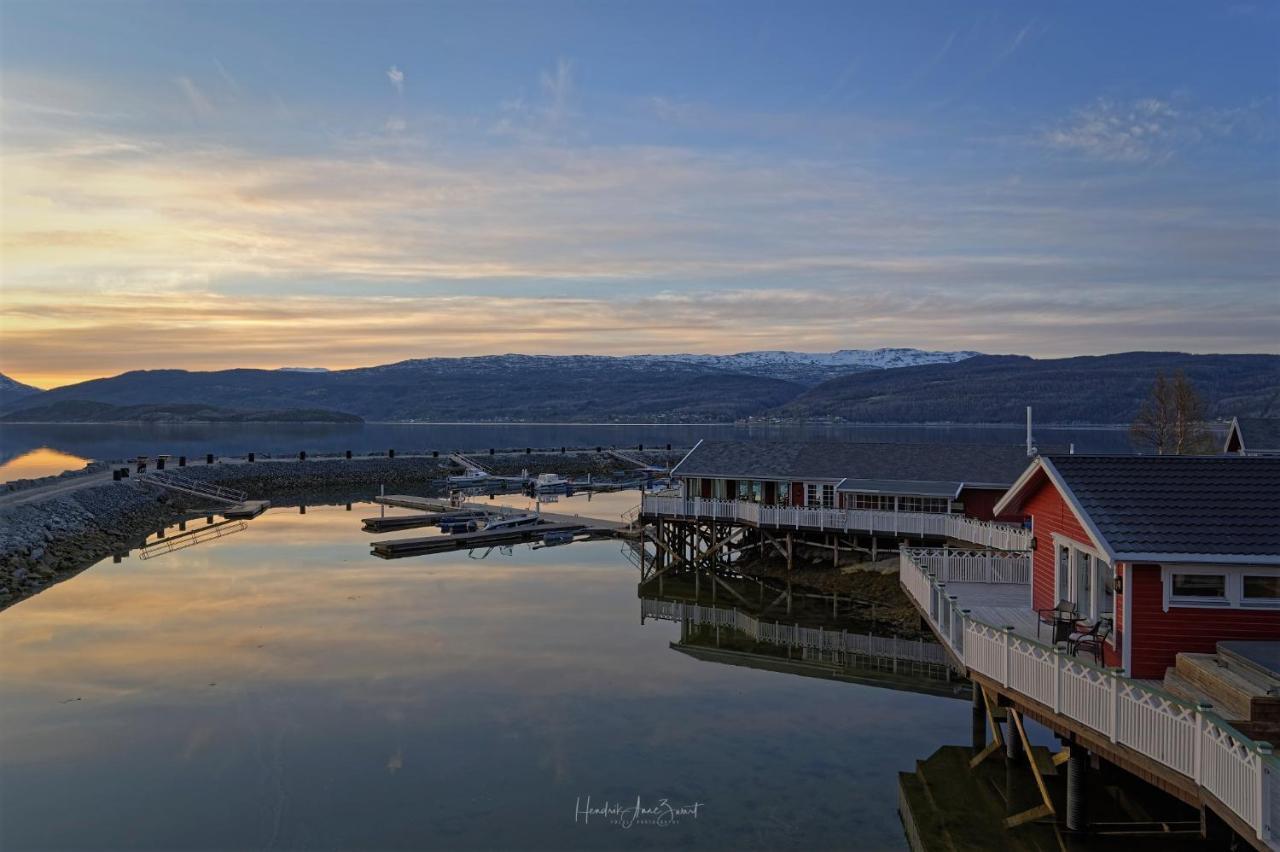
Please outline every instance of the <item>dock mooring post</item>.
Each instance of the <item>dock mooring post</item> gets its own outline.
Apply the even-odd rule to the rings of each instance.
[[[1088,764],[1088,752],[1077,742],[1073,741],[1070,745],[1070,751],[1067,763],[1067,784],[1066,827],[1072,831],[1084,831],[1087,823],[1086,796],[1086,775]]]
[[[975,752],[981,752],[986,746],[986,710],[984,693],[980,686],[974,686],[972,694],[971,719],[971,744]]]

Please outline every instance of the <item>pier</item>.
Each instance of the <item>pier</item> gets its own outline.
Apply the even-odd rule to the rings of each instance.
[[[585,523],[539,523],[516,527],[507,527],[494,531],[481,530],[469,533],[447,534],[372,542],[372,555],[387,559],[426,555],[466,549],[486,548],[540,540],[549,533],[581,533],[598,531]]]

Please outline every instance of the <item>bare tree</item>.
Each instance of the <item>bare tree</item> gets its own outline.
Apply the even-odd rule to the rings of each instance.
[[[1170,379],[1161,372],[1157,376],[1149,396],[1131,427],[1131,434],[1135,443],[1152,448],[1158,454],[1182,455],[1209,452],[1212,448],[1212,440],[1204,424],[1206,405],[1194,386],[1181,370]]]

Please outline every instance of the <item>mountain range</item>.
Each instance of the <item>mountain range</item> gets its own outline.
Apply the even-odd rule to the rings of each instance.
[[[1058,359],[1034,359],[1027,356],[884,349],[811,353],[771,351],[727,355],[555,356],[508,355],[418,359],[380,366],[333,371],[312,368],[273,370],[241,369],[205,372],[174,370],[135,371],[40,392],[15,383],[17,393],[3,393],[0,411],[6,421],[43,422],[92,410],[69,402],[152,407],[197,406],[243,413],[282,412],[297,420],[297,412],[340,412],[368,420],[602,422],[720,422],[746,418],[955,423],[1019,422],[1026,405],[1033,405],[1041,423],[1128,423],[1134,418],[1157,373],[1186,372],[1205,398],[1212,417],[1280,415],[1280,355],[1198,355],[1140,352]]]

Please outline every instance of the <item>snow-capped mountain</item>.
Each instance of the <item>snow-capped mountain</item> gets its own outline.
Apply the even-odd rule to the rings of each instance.
[[[725,355],[700,354],[642,355],[628,357],[650,361],[688,363],[747,374],[772,377],[809,384],[815,384],[835,376],[863,370],[873,370],[956,362],[981,354],[973,351],[927,351],[910,348],[880,348],[867,350],[845,349],[823,353],[813,353],[779,350],[764,350]]]

